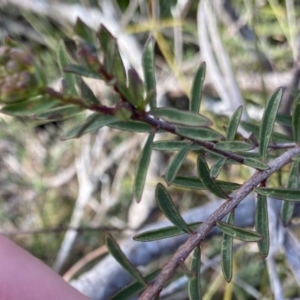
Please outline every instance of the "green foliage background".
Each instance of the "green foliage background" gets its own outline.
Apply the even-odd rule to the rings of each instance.
[[[25,49],[17,58],[5,65],[5,47],[0,48],[0,80],[1,100],[7,103],[13,99],[18,104],[4,107],[0,122],[1,175],[0,208],[1,231],[11,236],[29,251],[50,265],[54,263],[57,252],[64,237],[64,229],[69,227],[75,201],[78,197],[80,176],[80,160],[91,159],[90,169],[86,170],[93,188],[88,206],[84,205],[80,226],[83,230],[79,231],[71,252],[61,270],[62,274],[81,258],[104,244],[104,233],[113,232],[115,238],[121,241],[126,235],[129,206],[133,198],[141,198],[140,191],[132,189],[136,166],[139,160],[140,150],[139,145],[143,139],[143,135],[134,140],[132,133],[109,129],[100,136],[93,132],[81,138],[61,141],[61,137],[79,136],[92,128],[69,129],[86,120],[86,113],[75,109],[73,118],[68,118],[71,108],[62,116],[55,116],[46,122],[37,116],[40,112],[30,105],[20,106],[21,100],[38,94],[37,86],[43,87],[44,80],[55,86],[62,75],[66,84],[65,91],[75,97],[74,82],[88,95],[88,106],[95,101],[89,88],[77,80],[73,74],[60,72],[65,65],[76,62],[91,70],[95,67],[95,49],[86,44],[81,45],[82,56],[79,62],[77,56],[78,36],[95,38],[95,33],[86,32],[77,24],[77,38],[74,42],[74,25],[69,19],[59,20],[50,15],[43,15],[20,6],[17,13],[14,4],[0,5],[0,12],[3,44]],[[278,86],[262,78],[277,76],[282,85],[289,85],[294,64],[298,56],[295,42],[298,33],[293,20],[299,21],[299,3],[294,1],[294,10],[289,11],[284,1],[278,2],[269,0],[262,3],[251,1],[227,1],[241,17],[239,25],[219,21],[218,26],[221,38],[229,57],[245,103],[244,110],[251,114],[251,110],[261,113],[269,96]],[[176,41],[173,34],[176,21],[170,9],[177,1],[159,1],[160,13],[152,24],[146,8],[150,4],[142,0],[125,26],[125,31],[134,37],[141,46],[145,45],[151,31],[157,40],[154,50],[157,73],[157,83],[169,73],[176,78],[177,88],[165,89],[171,100],[181,102],[192,85],[193,78],[201,61],[198,40],[198,30],[196,21],[197,3],[192,1],[181,21],[182,39],[182,59],[176,56]],[[234,270],[235,276],[247,283],[269,299],[271,292],[264,260],[255,250],[235,241]],[[209,269],[201,279],[204,299],[252,299],[242,285],[226,284],[220,269]],[[204,84],[201,111],[214,122],[213,128],[225,134],[223,126],[229,122],[229,115],[209,109],[220,101],[213,83]],[[203,203],[212,197],[205,192],[170,188],[170,192],[175,203],[183,212],[199,204],[199,194]],[[277,255],[278,268],[286,298],[296,297],[299,292],[299,288],[287,267],[284,256]],[[226,165],[217,179],[241,183],[249,178],[250,172],[246,166]],[[100,84],[92,89],[100,102],[111,107],[119,100],[114,91]],[[220,253],[221,237],[215,236],[202,243],[201,253],[209,259]],[[268,181],[271,186],[282,187],[286,182],[289,169],[285,167]],[[109,1],[121,20],[128,11],[129,1]],[[59,1],[59,4],[78,4],[84,9],[100,8],[97,1]],[[189,153],[180,171],[185,175],[197,162],[195,154]],[[125,104],[117,111],[119,120],[127,119],[131,112]],[[124,148],[129,141],[135,145],[123,152],[125,158],[109,155],[115,150]],[[255,38],[245,39],[239,32],[240,26],[246,25]],[[139,95],[137,75],[132,71],[132,93]],[[133,97],[131,104],[143,111],[144,107],[143,98]],[[32,58],[39,64],[40,77],[33,79]],[[109,158],[111,163],[99,179],[97,169]],[[186,288],[183,297],[180,290],[169,299],[188,299]],[[147,222],[153,222],[161,218],[161,214],[157,210]],[[45,97],[42,112],[52,107]],[[276,131],[287,134],[277,121]],[[76,104],[71,97],[58,100]],[[97,261],[93,261],[79,272],[83,272]],[[292,89],[291,95],[296,96],[300,90]],[[251,77],[259,78],[251,86]],[[31,109],[33,113],[29,116],[23,113]],[[59,96],[50,92],[49,99]],[[161,264],[154,262],[149,270]],[[172,93],[179,93],[181,97],[172,97]],[[42,230],[37,235],[33,230]],[[23,74],[16,78],[14,74]],[[18,116],[13,118],[5,114]],[[11,39],[4,39],[7,34]],[[149,89],[149,100],[152,95]]]

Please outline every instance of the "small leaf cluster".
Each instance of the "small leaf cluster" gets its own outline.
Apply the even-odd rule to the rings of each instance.
[[[217,179],[223,168],[230,164],[238,164],[248,166],[258,173],[269,171],[269,162],[290,147],[298,147],[300,140],[300,96],[296,99],[292,116],[284,120],[293,129],[293,137],[274,131],[275,122],[280,123],[283,118],[278,112],[283,90],[279,89],[269,98],[261,122],[241,120],[243,107],[238,107],[226,124],[225,132],[216,131],[211,120],[200,114],[203,83],[205,76],[205,63],[201,64],[196,72],[190,93],[189,112],[167,107],[157,107],[154,50],[155,41],[151,36],[145,46],[142,59],[143,75],[132,69],[126,70],[119,50],[117,41],[102,24],[96,34],[78,18],[74,29],[77,46],[77,60],[75,64],[62,41],[57,50],[57,60],[62,76],[61,89],[57,91],[50,87],[40,65],[33,58],[29,51],[10,39],[5,39],[5,45],[0,48],[0,98],[3,105],[1,112],[16,116],[30,116],[43,121],[63,120],[70,118],[87,109],[93,112],[84,122],[77,124],[64,133],[63,139],[76,138],[105,126],[132,132],[143,132],[148,134],[137,165],[133,189],[135,201],[141,201],[152,150],[177,152],[170,161],[163,177],[165,184],[158,183],[154,192],[159,209],[174,225],[141,233],[134,236],[135,241],[148,242],[184,234],[193,237],[202,230],[202,219],[192,225],[185,222],[170,195],[166,186],[182,187],[188,189],[207,190],[218,198],[233,202],[232,191],[244,189],[242,185]],[[255,230],[240,228],[234,225],[234,208],[228,215],[226,223],[221,215],[215,220],[215,224],[223,233],[221,256],[224,276],[228,282],[232,279],[233,249],[233,238],[248,242],[257,242],[261,253],[266,257],[269,250],[267,196],[284,200],[282,207],[282,218],[284,225],[288,225],[292,217],[294,202],[300,200],[299,173],[299,157],[295,156],[293,160],[286,189],[267,187],[267,181],[261,182],[260,186],[251,188],[257,193],[256,223]],[[137,281],[118,293],[112,299],[126,299],[148,287],[150,282],[159,274],[159,269],[144,277],[130,263],[112,237],[108,234],[106,241],[108,249],[116,259],[132,276]],[[188,291],[190,299],[201,299],[200,283],[201,241],[199,240],[194,247],[190,268],[187,274],[189,278]],[[111,106],[104,105],[96,96],[86,82],[86,77],[104,81],[117,96],[118,102]],[[179,171],[191,151],[197,154],[197,176],[180,176]],[[163,140],[155,141],[155,136],[165,132],[182,139]],[[243,137],[238,131],[240,126],[249,133],[249,137]]]

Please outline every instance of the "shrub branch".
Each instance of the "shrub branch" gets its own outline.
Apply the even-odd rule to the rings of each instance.
[[[257,186],[272,175],[272,174],[280,169],[287,164],[291,162],[292,157],[300,153],[300,147],[298,146],[286,152],[268,164],[269,169],[264,171],[256,171],[249,180],[244,183],[239,189],[230,195],[231,200],[226,201],[213,213],[205,220],[195,232],[195,234],[191,235],[188,239],[177,251],[169,262],[165,266],[161,272],[156,278],[154,282],[143,292],[139,299],[142,300],[149,300],[156,296],[162,289],[167,281],[172,277],[179,266],[187,257],[195,247],[201,243],[209,232],[216,224],[216,222],[222,220],[231,210],[235,209],[242,200]]]

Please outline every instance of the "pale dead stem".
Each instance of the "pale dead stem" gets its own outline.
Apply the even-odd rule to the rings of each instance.
[[[213,213],[208,217],[196,231],[196,234],[190,236],[188,240],[180,247],[169,262],[165,266],[161,272],[156,278],[154,282],[143,292],[139,299],[142,300],[150,300],[157,295],[164,285],[172,276],[182,261],[184,261],[191,252],[206,236],[212,228],[216,225],[216,221],[220,220],[232,210],[236,208],[239,203],[257,186],[275,172],[287,164],[291,162],[292,157],[300,153],[300,147],[296,147],[281,155],[276,159],[269,163],[269,169],[264,171],[256,171],[249,180],[244,183],[238,190],[230,195],[231,199],[225,202]]]

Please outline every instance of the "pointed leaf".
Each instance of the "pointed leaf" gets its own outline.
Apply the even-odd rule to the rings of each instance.
[[[259,153],[255,152],[243,152],[239,151],[235,153],[237,154],[244,157],[248,158],[252,158],[258,160],[262,166],[267,167],[267,165],[266,164],[261,162],[260,160],[260,156]],[[272,160],[276,158],[277,156],[273,154],[272,155],[269,151],[267,158],[270,160]]]
[[[61,72],[63,72],[65,66],[69,64],[70,63],[70,59],[63,41],[60,41],[58,46],[57,55],[58,62]],[[66,92],[72,95],[76,96],[77,94],[76,87],[77,81],[75,75],[71,74],[68,74],[64,73],[63,75],[65,87]]]
[[[138,108],[141,102],[141,99],[136,99],[132,94],[128,87],[122,84],[116,84],[117,88],[122,96],[130,103],[134,106]]]
[[[232,278],[233,262],[233,237],[225,233],[223,233],[222,243],[221,252],[221,264],[224,277],[227,282],[230,282]],[[234,213],[231,212],[228,216],[227,221],[227,223],[232,225],[234,222]]]
[[[78,17],[75,24],[74,28],[74,32],[80,37],[87,42],[91,44],[95,44],[94,38],[91,29]]]
[[[206,64],[204,63],[202,63],[198,69],[195,75],[192,86],[191,91],[190,110],[190,111],[198,114],[200,109],[201,101],[202,94],[203,84],[205,78]]]
[[[105,126],[116,121],[116,117],[108,115],[103,115],[96,113],[95,113],[90,116],[89,116],[85,122],[76,125],[70,129],[63,135],[63,139],[65,140],[73,138],[77,138],[89,132],[97,130],[104,126]]]
[[[210,121],[205,117],[201,115],[194,113],[186,111],[179,110],[174,108],[170,108],[165,107],[161,108],[157,108],[150,111],[150,114],[163,119],[169,122],[190,126],[207,126],[211,125],[211,121]]]
[[[161,140],[163,141],[155,141],[153,146],[153,150],[166,151],[179,151],[183,148],[188,144],[190,144],[190,142],[186,141],[167,140],[166,140]],[[192,144],[190,150],[193,151],[198,151],[203,149],[204,148],[196,144]]]
[[[255,219],[255,227],[257,232],[263,236],[262,240],[258,241],[258,246],[261,253],[266,257],[268,256],[270,242],[269,241],[269,228],[268,215],[267,200],[266,196],[258,195],[257,197],[257,201]]]
[[[81,93],[81,97],[82,96],[84,101],[87,105],[92,104],[100,104],[100,102],[94,94],[92,90],[90,88],[84,81],[85,80],[81,79],[79,81],[79,85]]]
[[[292,189],[270,188],[255,188],[255,190],[254,191],[261,195],[278,199],[282,199],[288,201],[292,201],[299,202],[300,200],[300,189]]]
[[[135,282],[125,287],[114,295],[110,300],[123,300],[130,299],[135,295],[141,292],[145,289],[145,286],[142,284],[138,282]],[[155,278],[161,271],[161,269],[159,269],[152,272],[144,277],[145,281],[149,282],[155,279]]]
[[[287,181],[286,187],[289,189],[299,189],[300,187],[299,178],[300,174],[299,169],[299,164],[298,162],[294,162],[291,167]],[[295,202],[284,201],[282,204],[281,211],[281,218],[284,226],[287,226],[290,222],[293,214]]]
[[[224,138],[221,134],[209,128],[194,128],[188,127],[178,126],[175,131],[180,135],[184,137],[190,138],[195,140],[210,141],[219,140],[223,138]]]
[[[141,201],[142,194],[144,187],[147,173],[151,155],[153,142],[154,138],[154,133],[151,133],[148,137],[143,149],[138,163],[135,177],[134,188],[134,196],[137,202]]]
[[[262,239],[263,237],[259,234],[253,231],[248,230],[231,225],[228,224],[223,222],[217,221],[217,225],[218,227],[222,232],[227,234],[233,237],[234,238],[247,242],[256,242]]]
[[[239,106],[235,111],[231,117],[229,123],[226,134],[226,140],[229,141],[233,141],[239,125],[240,123],[241,118],[243,110],[243,106]]]
[[[0,111],[5,114],[16,116],[28,116],[32,115],[46,112],[50,109],[59,104],[59,102],[54,100],[50,99],[46,97],[39,96],[32,99],[25,101],[9,104],[5,105]]]
[[[169,226],[163,228],[146,231],[135,235],[133,239],[140,242],[151,242],[151,241],[163,239],[172,237],[184,234],[187,233],[175,226]],[[196,230],[201,224],[201,222],[197,222],[188,224],[186,225],[189,227],[190,231]]]
[[[197,246],[194,250],[191,262],[190,270],[193,275],[189,278],[188,285],[188,289],[189,299],[192,300],[197,300],[201,299],[201,295],[200,276],[201,256],[201,250],[200,246]]]
[[[172,184],[172,185],[180,187],[189,189],[206,190],[207,188],[201,180],[197,177],[193,177],[177,176],[174,180]],[[224,189],[222,190],[230,191],[238,189],[240,186],[239,184],[235,183],[216,180],[216,182],[220,188]]]
[[[221,198],[228,199],[228,195],[222,190],[216,182],[215,180],[210,177],[210,172],[208,166],[206,162],[203,158],[202,156],[198,156],[197,163],[197,168],[198,174],[202,182],[207,188],[210,191],[215,195]]]
[[[265,160],[267,155],[269,143],[270,142],[274,124],[275,120],[283,93],[283,89],[281,88],[280,88],[270,97],[267,103],[262,119],[262,121],[259,133],[259,152],[261,156],[262,159]]]
[[[143,68],[145,85],[146,89],[146,94],[147,94],[146,98],[150,98],[150,108],[152,109],[156,107],[156,89],[155,72],[154,51],[154,47],[155,41],[153,37],[150,37],[147,42],[144,49],[142,57],[142,64]]]
[[[83,109],[77,106],[71,105],[65,105],[57,107],[50,109],[48,109],[47,112],[37,115],[36,118],[38,119],[45,120],[43,119],[52,120],[57,120],[57,121],[66,119],[67,118],[71,117],[83,111]]]
[[[227,160],[227,158],[219,158],[221,159],[217,160],[215,164],[211,167],[210,172],[210,177],[214,179],[217,178],[222,168],[226,162]]]
[[[192,234],[192,231],[187,225],[178,211],[173,202],[170,196],[167,191],[161,183],[157,183],[155,194],[157,203],[160,209],[164,214],[173,224],[186,233]]]
[[[96,72],[92,70],[87,69],[81,66],[73,64],[67,64],[63,69],[63,71],[68,73],[72,73],[79,76],[84,77],[98,79],[105,79],[101,73]]]
[[[110,126],[108,127],[114,128],[120,130],[136,132],[151,132],[152,128],[149,124],[137,121],[129,120],[127,121],[118,121],[108,125]]]
[[[215,144],[214,148],[219,150],[228,151],[234,151],[232,152],[241,151],[247,151],[251,150],[256,147],[255,146],[246,142],[240,141],[222,141],[224,142],[219,142]]]
[[[293,215],[295,203],[293,202],[287,201],[283,201],[281,209],[281,219],[284,226],[287,227],[291,221]]]
[[[187,155],[190,150],[190,144],[188,144],[178,152],[172,159],[168,166],[165,174],[165,178],[169,186],[173,181],[178,171],[181,166]]]
[[[108,249],[111,254],[126,271],[142,285],[146,287],[147,286],[147,282],[145,280],[139,272],[131,263],[124,254],[121,249],[117,243],[110,234],[107,234],[106,239],[106,245]]]
[[[250,121],[241,121],[241,125],[246,131],[251,132],[256,136],[259,136],[259,132],[261,127],[261,125],[254,123],[256,122]],[[293,138],[290,137],[277,132],[273,132],[271,138],[272,141],[275,142],[282,143],[289,142],[293,142]]]
[[[245,158],[243,163],[248,166],[253,168],[261,170],[265,170],[269,169],[269,166],[268,165],[264,163],[259,160],[255,159],[255,158],[254,158],[249,157]]]
[[[292,122],[293,136],[296,143],[299,144],[300,142],[300,92],[299,94],[295,101],[295,105],[293,109],[292,116]]]
[[[126,85],[126,75],[124,66],[119,50],[116,39],[110,33],[105,26],[101,25],[99,30],[97,36],[100,42],[100,45],[104,55],[103,63],[106,70],[109,74],[114,76],[119,84]]]
[[[128,72],[128,79],[129,85],[128,89],[131,95],[132,99],[135,99],[136,107],[141,110],[144,110],[146,103],[143,98],[144,87],[143,83],[135,69],[129,69]]]
[[[115,39],[105,26],[101,23],[98,33],[97,31],[97,36],[99,40],[102,52],[103,52],[103,64],[106,72],[110,75],[112,75],[114,65],[114,61],[116,53],[116,43]]]

